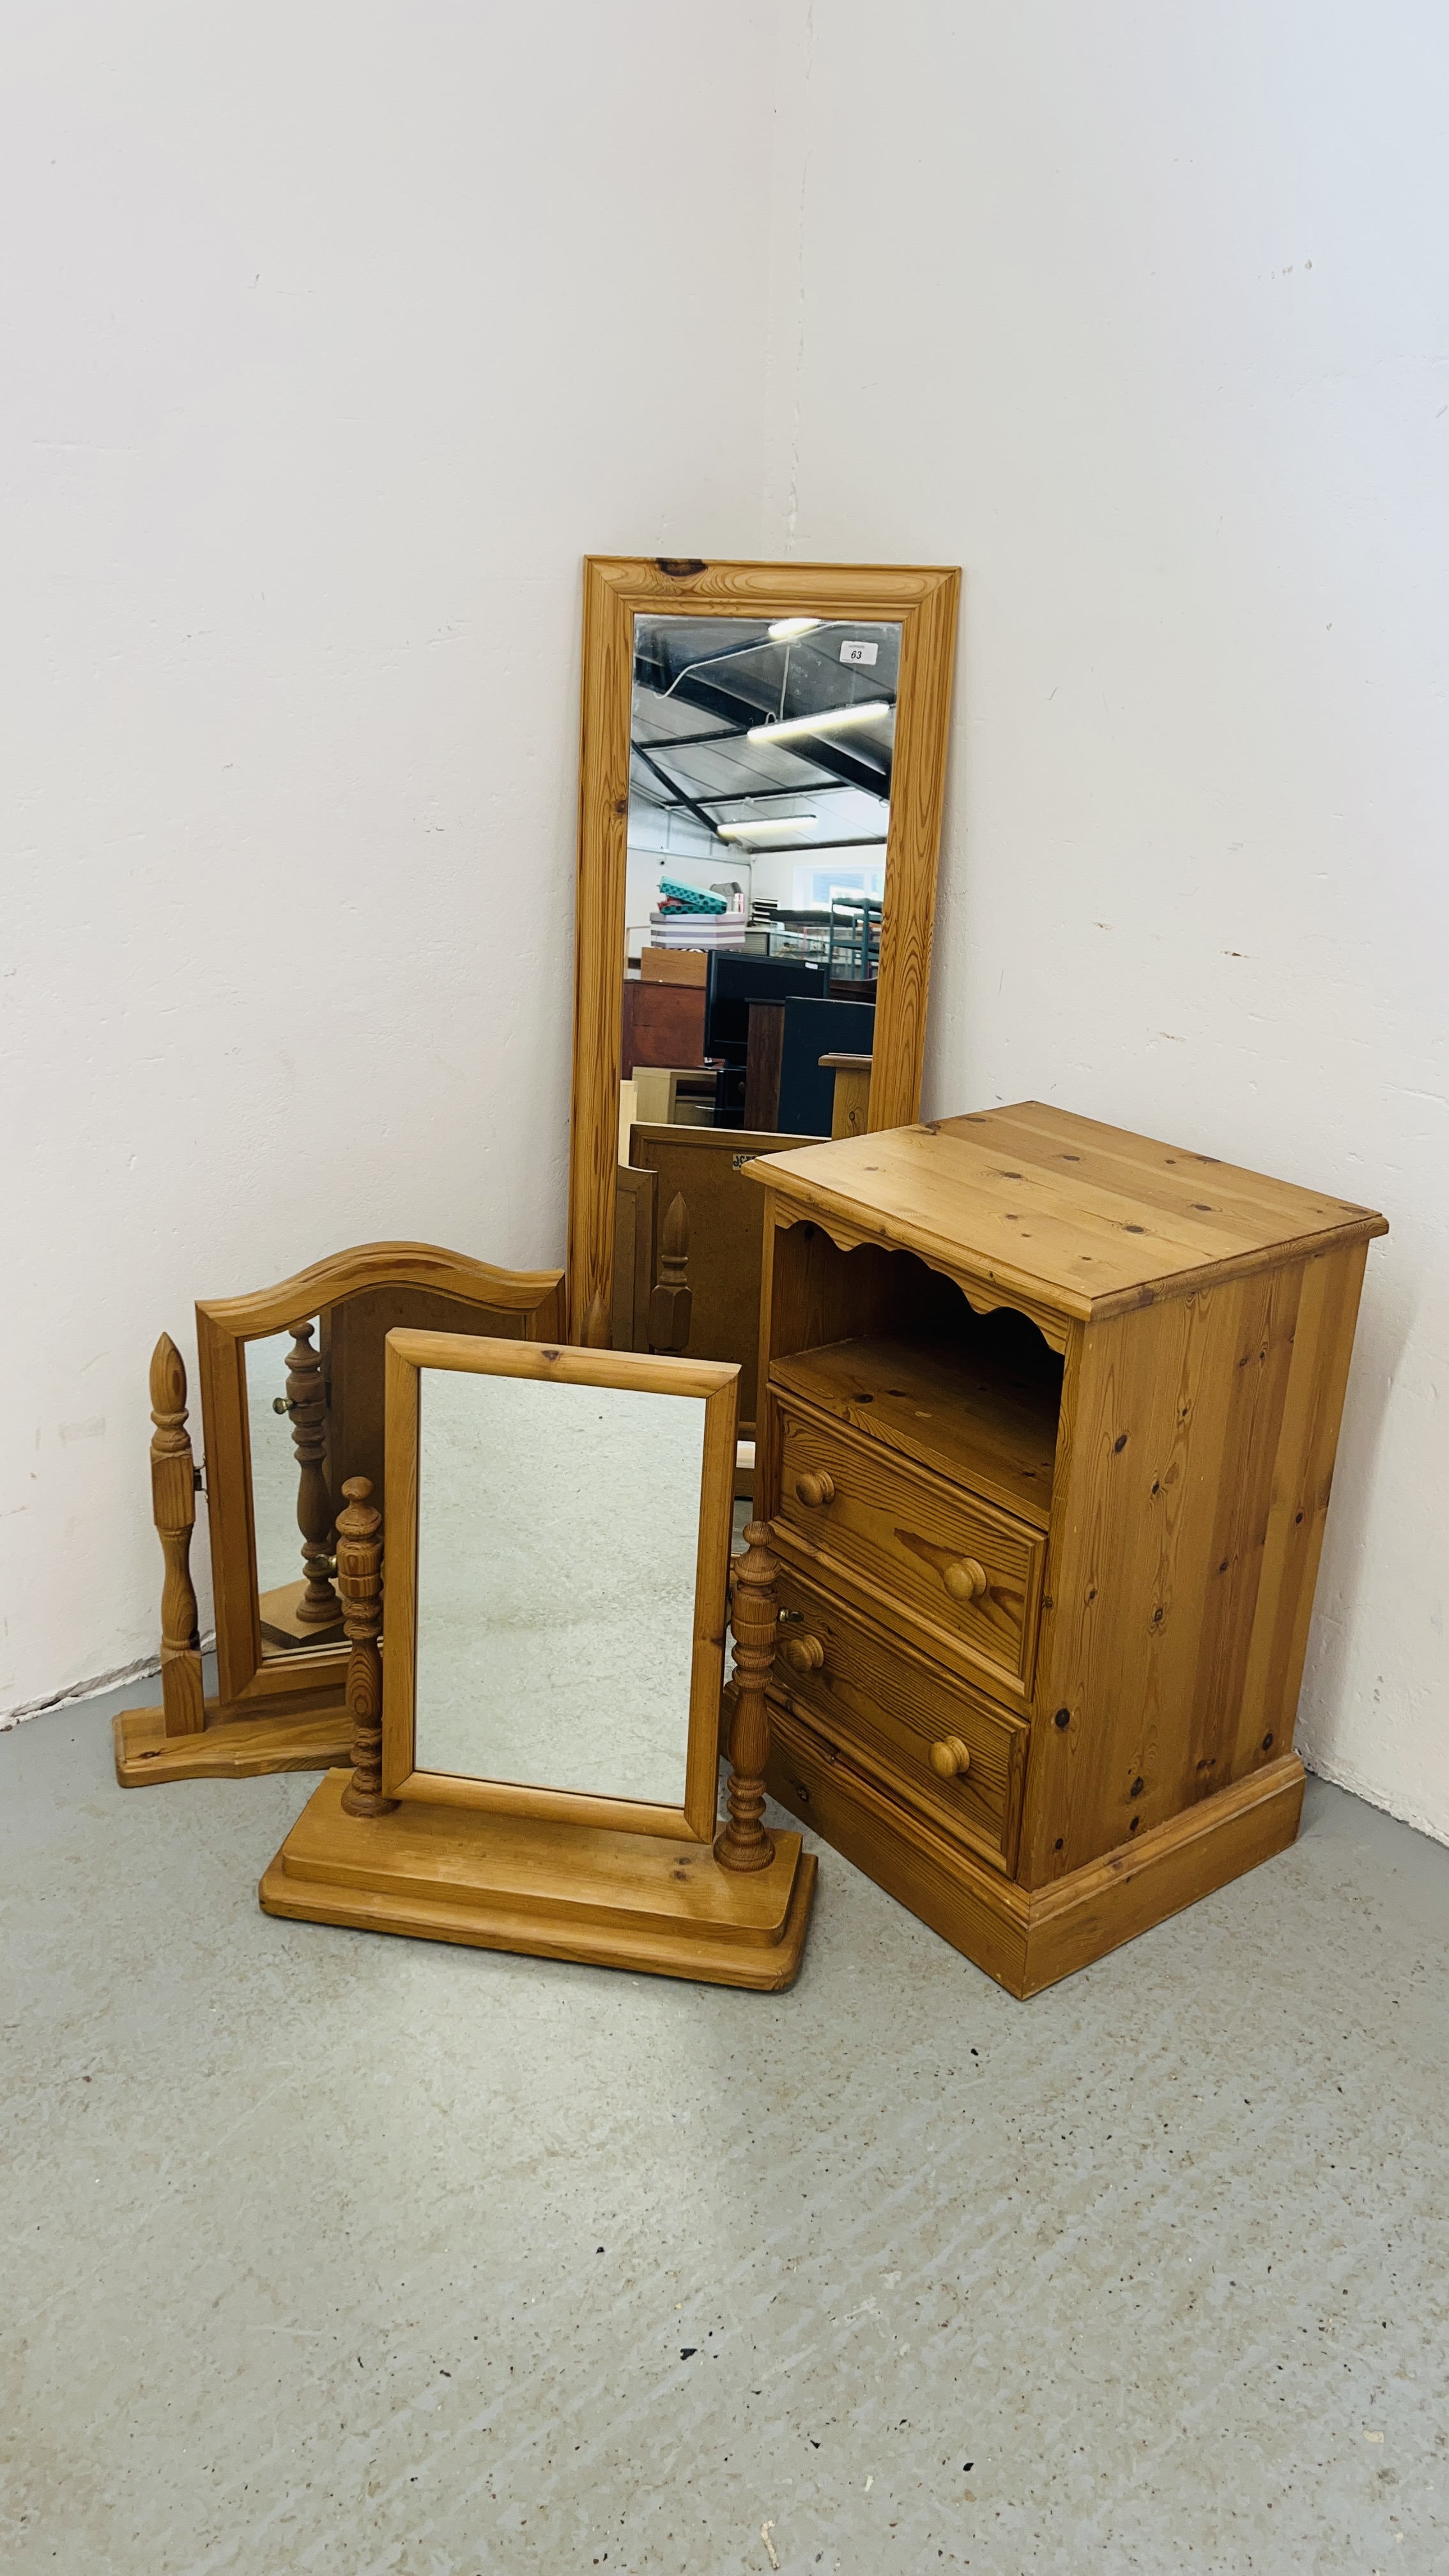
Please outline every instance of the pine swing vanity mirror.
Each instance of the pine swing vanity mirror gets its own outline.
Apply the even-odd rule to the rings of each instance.
[[[761,1247],[760,1198],[740,1177],[752,1156],[837,1133],[901,1126],[918,1115],[959,581],[956,569],[591,558],[585,561],[576,971],[568,1276],[570,1326],[574,1339],[732,1359],[741,1366],[741,1431],[752,1434]]]
[[[333,1560],[333,1533],[347,1479],[361,1474],[380,1489],[383,1473],[385,1338],[394,1325],[537,1340],[557,1337],[562,1327],[562,1273],[505,1271],[436,1246],[392,1241],[339,1252],[268,1289],[196,1306],[204,1470],[193,1464],[184,1361],[170,1337],[163,1334],[151,1362],[153,1515],[164,1556],[160,1707],[123,1711],[114,1724],[116,1779],[125,1788],[204,1776],[249,1776],[282,1769],[323,1769],[346,1758],[351,1736],[346,1700],[349,1649]],[[217,1697],[205,1700],[190,1552],[197,1489],[207,1496],[216,1629]]]
[[[387,1341],[386,1634],[378,1715],[382,1526],[366,1479],[353,1480],[339,1530],[338,1571],[352,1649],[347,1696],[356,1722],[352,1772],[334,1771],[315,1794],[260,1885],[263,1909],[282,1915],[774,1990],[793,1982],[803,1948],[815,1868],[796,1835],[764,1831],[762,1778],[768,1747],[764,1692],[775,1650],[774,1564],[759,1533],[735,1575],[736,1693],[728,1822],[717,1832],[717,1767],[737,1396],[734,1366],[398,1330]]]

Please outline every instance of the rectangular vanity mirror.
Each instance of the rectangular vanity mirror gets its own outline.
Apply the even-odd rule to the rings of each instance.
[[[387,1337],[387,1619],[384,1653],[383,1787],[387,1795],[707,1841],[713,1832],[737,1387],[733,1366],[397,1330]]]
[[[758,1258],[752,1194],[734,1186],[744,1159],[781,1142],[908,1123],[918,1112],[959,578],[954,568],[758,564],[594,558],[586,561],[569,1260],[570,1327],[576,1338],[661,1346],[644,1313],[657,1279],[669,1200],[618,1173],[653,1169],[665,1130],[694,1136],[693,1190],[677,1218],[679,1284],[702,1290],[688,1340],[663,1346],[747,1363],[754,1333],[725,1330],[723,1315],[758,1308]],[[720,1208],[731,1252],[722,1265],[703,1250]],[[619,1202],[626,1198],[626,1281],[615,1291]],[[642,1299],[631,1287],[634,1266],[650,1274]]]

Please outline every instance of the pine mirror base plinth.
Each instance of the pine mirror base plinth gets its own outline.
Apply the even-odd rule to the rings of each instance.
[[[247,1778],[282,1771],[324,1771],[349,1760],[353,1721],[341,1703],[334,1709],[287,1715],[220,1718],[208,1703],[204,1728],[194,1732],[168,1735],[164,1707],[124,1710],[112,1721],[116,1778],[122,1788],[161,1784],[195,1778]]]
[[[771,1992],[793,1984],[803,1955],[817,1864],[794,1833],[775,1834],[771,1865],[748,1873],[722,1869],[710,1844],[406,1801],[387,1814],[358,1818],[342,1808],[350,1773],[337,1769],[319,1786],[259,1884],[262,1909],[279,1916]]]

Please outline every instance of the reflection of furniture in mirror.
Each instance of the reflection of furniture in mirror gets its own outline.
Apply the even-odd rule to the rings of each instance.
[[[758,1527],[736,1569],[734,1712],[726,1822],[718,1826],[716,1777],[736,1410],[732,1367],[429,1333],[393,1332],[387,1346],[387,1595],[381,1755],[377,1753],[373,1664],[355,1670],[356,1759],[320,1786],[260,1884],[263,1908],[287,1916],[772,1990],[793,1982],[803,1948],[815,1870],[796,1834],[772,1835],[762,1825],[777,1566]],[[359,1481],[339,1552],[354,1658],[374,1651],[380,1570],[361,1558],[377,1521]]]
[[[303,1320],[292,1327],[293,1345],[287,1357],[286,1394],[272,1399],[272,1412],[288,1418],[298,1472],[296,1519],[301,1535],[302,1580],[259,1594],[258,1611],[263,1644],[289,1651],[299,1645],[320,1642],[324,1630],[332,1642],[342,1635],[342,1607],[332,1583],[330,1545],[334,1515],[324,1465],[327,1447],[327,1407],[322,1356],[312,1346],[313,1322]]]
[[[692,1295],[688,1285],[689,1226],[687,1210],[682,1196],[677,1193],[669,1200],[659,1234],[658,1274],[650,1297],[648,1321],[650,1352],[680,1355],[687,1350],[691,1333]]]
[[[709,979],[709,970],[713,961],[703,949],[670,949],[648,947],[643,950],[640,960],[640,972],[642,981],[705,990]]]
[[[385,1336],[393,1323],[552,1340],[562,1329],[561,1273],[508,1273],[429,1245],[380,1244],[342,1253],[269,1290],[196,1308],[218,1667],[218,1696],[205,1704],[188,1554],[194,1506],[182,1489],[194,1473],[186,1428],[186,1378],[180,1356],[165,1336],[152,1363],[154,1513],[166,1560],[162,1707],[123,1712],[114,1723],[117,1777],[124,1786],[324,1766],[343,1757],[348,1737],[343,1700],[349,1656],[331,1558],[331,1529],[345,1478],[361,1473],[380,1491],[383,1477],[383,1369]]]
[[[752,1124],[746,1113],[746,1097],[750,1010],[754,1003],[800,997],[825,1000],[831,991],[824,964],[797,959],[716,956],[708,960],[705,1048],[711,1060],[723,1066],[718,1124],[737,1127]]]
[[[700,1067],[705,1061],[705,993],[701,986],[671,984],[630,976],[623,986],[621,1060],[625,1077],[635,1076],[640,1067]]]
[[[854,1051],[870,1058],[876,1012],[870,1003],[792,999],[781,1002],[750,1002],[745,1108],[747,1125],[756,1131],[785,1130],[825,1138],[830,1134],[834,1105],[834,1073],[822,1067],[822,1054]]]
[[[713,1357],[734,1362],[740,1369],[739,1402],[741,1438],[754,1438],[764,1203],[742,1176],[750,1158],[811,1142],[810,1137],[639,1124],[633,1129],[632,1165],[618,1171],[619,1209],[615,1273],[614,1346],[643,1351],[650,1347],[650,1299],[661,1274],[658,1228],[676,1196],[683,1202],[687,1240],[686,1281],[691,1298],[689,1350],[705,1345]]]
[[[783,1651],[769,1784],[779,1798],[1013,1993],[1034,1993],[1293,1842],[1304,1781],[1291,1739],[1367,1243],[1385,1221],[1368,1211],[1037,1103],[814,1147],[747,1167],[764,1199],[768,1387],[757,1434],[757,1495],[782,1563]]]
[[[828,968],[832,992],[840,981],[854,988],[873,986],[878,978],[883,904],[875,897],[837,892],[831,899],[830,914]]]
[[[650,1123],[670,1124],[717,1125],[721,1068],[649,1067],[637,1066],[632,1084],[635,1118]]]
[[[946,568],[773,565],[591,558],[586,562],[568,1303],[572,1322],[611,1312],[619,1083],[641,1059],[636,1021],[655,979],[642,960],[653,946],[709,958],[699,1060],[725,1059],[719,1118],[745,1120],[743,1025],[726,1045],[717,1017],[726,970],[809,968],[820,1001],[834,997],[875,1003],[869,1126],[888,1127],[916,1114],[919,1096],[959,574]],[[734,998],[784,999],[773,979]],[[709,1356],[698,1305],[692,1350]]]
[[[870,1056],[833,1051],[820,1057],[820,1065],[833,1079],[832,1106],[830,1133],[832,1138],[866,1133],[870,1076]]]

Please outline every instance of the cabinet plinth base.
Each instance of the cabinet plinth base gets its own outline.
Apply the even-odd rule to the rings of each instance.
[[[241,1778],[295,1770],[325,1771],[349,1759],[352,1723],[344,1707],[316,1713],[222,1719],[214,1715],[216,1703],[207,1703],[207,1723],[201,1732],[167,1737],[162,1707],[123,1711],[112,1721],[116,1776],[120,1787],[132,1787],[208,1777]]]
[[[1009,1992],[1025,2000],[1289,1847],[1296,1840],[1306,1775],[1296,1754],[1277,1759],[1124,1846],[1035,1892],[1013,1884],[901,1806],[793,1718],[774,1706],[767,1784],[774,1797]]]
[[[789,1987],[800,1970],[817,1866],[794,1833],[776,1835],[776,1861],[765,1871],[743,1876],[720,1869],[710,1845],[406,1801],[385,1817],[351,1818],[340,1803],[350,1773],[337,1770],[319,1786],[259,1884],[261,1908],[272,1915],[767,1991]]]

